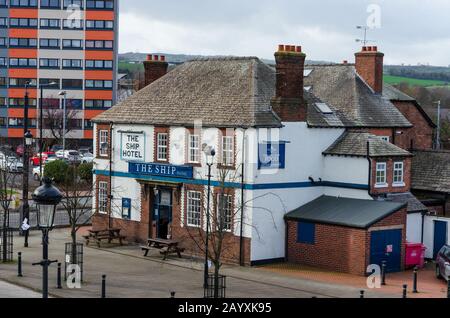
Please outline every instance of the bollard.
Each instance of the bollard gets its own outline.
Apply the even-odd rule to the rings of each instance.
[[[22,253],[20,252],[18,252],[18,277],[23,277],[22,270]]]
[[[413,293],[418,293],[417,285],[418,281],[418,267],[417,265],[414,269],[413,284]]]
[[[61,272],[61,265],[63,264],[59,263],[57,265],[57,289],[62,289]]]
[[[364,294],[365,294],[364,290],[361,290],[360,293],[360,298],[363,299],[364,298]]]
[[[102,275],[102,281],[101,294],[101,298],[106,298],[106,275]]]
[[[450,276],[448,277],[447,286],[447,298],[449,298],[450,300]]]
[[[382,262],[381,273],[382,278],[381,285],[386,285],[386,261],[383,260]]]
[[[173,291],[169,294],[171,294],[171,298],[175,298],[175,296],[176,292]]]
[[[407,285],[405,285],[407,284],[403,285],[403,293],[402,298],[407,298]]]

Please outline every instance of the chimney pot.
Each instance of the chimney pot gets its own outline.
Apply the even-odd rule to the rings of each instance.
[[[161,54],[160,59],[163,63],[165,61],[165,57],[166,56],[162,55]]]
[[[157,61],[159,60],[159,56],[158,55],[154,55],[154,60]]]
[[[303,52],[302,51],[302,47],[301,46],[297,46],[296,48],[296,52],[299,53]]]
[[[343,64],[348,64],[348,62],[349,61],[345,60],[344,59]]]
[[[147,56],[147,61],[152,61],[152,56],[153,55],[149,54]]]
[[[365,46],[363,46],[362,49],[363,52],[367,51],[367,47]]]
[[[280,52],[284,52],[285,50],[285,46],[281,44],[278,46],[278,51]]]
[[[377,52],[377,46],[373,46],[372,49],[372,51]]]
[[[291,47],[291,52],[295,52],[296,50],[296,48],[293,44]]]

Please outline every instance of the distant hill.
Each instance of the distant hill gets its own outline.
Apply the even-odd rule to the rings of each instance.
[[[411,85],[429,86],[433,86],[450,85],[450,67],[445,67],[422,65],[415,66],[395,65],[386,65],[384,68],[384,73],[389,76],[393,76],[392,81],[402,81],[402,78],[412,79],[421,81],[412,82]],[[404,81],[408,82],[407,80]]]

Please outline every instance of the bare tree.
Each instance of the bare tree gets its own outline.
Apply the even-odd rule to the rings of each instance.
[[[50,130],[52,136],[56,141],[59,145],[64,137],[64,133],[63,118],[64,118],[63,109],[55,108],[45,108],[45,114],[44,112],[46,128]],[[66,125],[65,134],[66,136],[73,130],[77,128],[74,124],[76,118],[79,113],[79,110],[71,109],[66,109]]]

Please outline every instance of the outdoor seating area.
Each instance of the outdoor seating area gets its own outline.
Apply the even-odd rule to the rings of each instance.
[[[96,242],[98,247],[102,246],[101,245],[101,242],[107,240],[108,244],[110,244],[114,241],[118,241],[121,246],[123,245],[123,241],[127,238],[125,237],[127,236],[121,235],[121,229],[117,228],[112,228],[108,229],[94,230],[92,229],[88,230],[88,234],[83,236],[86,242],[87,247],[90,243],[92,241]]]
[[[171,254],[175,254],[176,253],[179,258],[182,258],[181,254],[185,249],[179,247],[179,242],[174,240],[158,239],[151,239],[149,238],[146,246],[141,246],[141,248],[144,252],[144,256],[146,257],[151,249],[155,249],[160,250],[160,254],[163,255],[163,260],[166,260],[167,256]]]

